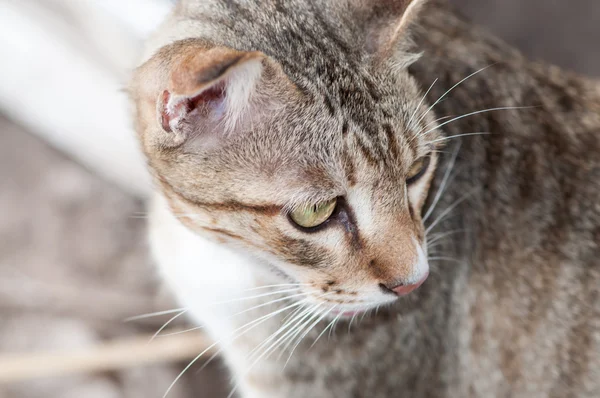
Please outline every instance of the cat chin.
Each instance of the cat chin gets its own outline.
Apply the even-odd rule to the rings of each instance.
[[[332,316],[341,317],[353,317],[364,313],[367,311],[362,310],[346,311],[342,311],[332,310]]]
[[[353,310],[335,309],[331,310],[330,315],[330,317],[334,319],[337,318],[349,318],[368,313],[368,312],[373,311],[376,307],[375,308],[371,307],[372,308],[357,309]]]
[[[316,299],[311,302],[315,307],[320,308],[324,319],[344,319],[359,316],[367,316],[378,311],[378,310],[392,305],[399,300],[397,297],[381,297],[383,298],[372,299],[366,299],[360,302],[360,304],[355,303],[331,302]]]
[[[358,317],[367,317],[372,314],[374,314],[380,309],[388,306],[392,304],[398,300],[396,299],[390,299],[380,303],[369,304],[359,307],[355,306],[351,307],[333,307],[329,312],[326,317],[331,320],[340,319],[352,319]]]

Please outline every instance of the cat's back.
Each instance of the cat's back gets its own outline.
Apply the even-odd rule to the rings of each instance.
[[[467,390],[474,396],[518,396],[591,397],[600,394],[600,189],[600,82],[524,58],[519,52],[451,12],[443,2],[435,0],[418,29],[417,45],[424,50],[424,58],[412,67],[412,72],[424,88],[438,77],[443,84],[431,90],[429,99],[432,103],[455,84],[472,75],[453,90],[448,99],[436,106],[438,117],[490,110],[444,126],[448,135],[482,132],[487,134],[463,138],[456,180],[444,206],[450,205],[472,189],[476,193],[457,211],[464,219],[445,223],[445,229],[469,228],[466,240],[472,243],[464,260],[468,263],[456,294],[453,319],[461,325],[453,338],[457,347],[460,378],[473,381]]]
[[[463,139],[463,152],[471,152],[469,168],[481,170],[475,181],[490,193],[490,207],[503,207],[510,212],[503,218],[520,218],[536,225],[538,220],[562,219],[561,231],[573,230],[575,240],[586,239],[580,233],[582,227],[598,230],[600,226],[600,205],[597,199],[600,195],[600,80],[581,76],[554,66],[526,59],[515,49],[454,13],[443,0],[432,0],[418,27],[417,46],[425,52],[423,58],[412,67],[413,74],[425,88],[438,78],[440,82],[430,91],[429,100],[434,102],[456,83],[460,82],[435,109],[437,116],[473,114],[442,127],[449,135],[478,132],[484,135]],[[600,235],[596,235],[593,247],[600,251]]]

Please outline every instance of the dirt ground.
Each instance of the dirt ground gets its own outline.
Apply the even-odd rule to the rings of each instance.
[[[166,308],[171,305],[168,294],[161,289],[146,253],[143,205],[81,167],[5,118],[0,118],[0,354],[46,350],[70,349],[109,339],[155,331],[160,322],[125,324],[121,321],[128,316]],[[600,53],[597,42],[600,38],[600,3],[596,0],[561,1],[557,0],[452,0],[467,14],[534,58],[543,59],[583,73],[600,76]],[[0,398],[65,398],[160,397],[184,364],[171,364],[75,378],[46,379],[0,387]],[[191,371],[171,397],[221,397],[227,388],[218,364],[199,373]]]

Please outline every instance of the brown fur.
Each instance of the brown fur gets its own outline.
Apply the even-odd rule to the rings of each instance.
[[[272,361],[240,378],[264,397],[600,397],[600,83],[527,60],[516,51],[455,15],[443,1],[432,1],[407,22],[399,14],[384,15],[360,1],[324,2],[316,13],[314,1],[267,1],[259,8],[234,1],[188,2],[179,3],[176,16],[204,24],[203,37],[168,43],[138,70],[132,91],[137,107],[138,131],[149,162],[166,195],[182,211],[201,215],[188,225],[200,233],[230,238],[295,282],[299,274],[324,291],[339,291],[341,298],[329,296],[327,302],[361,303],[360,286],[402,282],[414,253],[411,238],[426,239],[422,216],[431,206],[456,148],[454,142],[462,141],[452,176],[430,219],[433,233],[450,233],[430,247],[431,275],[424,287],[353,326],[350,334],[341,329],[309,350],[310,343],[328,323],[316,325],[284,370]],[[195,77],[215,70],[212,65],[238,65],[244,57],[260,57],[265,68],[250,106],[258,104],[253,125],[243,123],[235,135],[222,135],[220,149],[210,151],[190,145],[189,131],[164,132],[156,115],[160,95],[169,83],[190,95],[207,79]],[[339,230],[344,239],[335,244],[291,229],[284,212],[309,200],[330,199],[355,189],[373,197],[373,221],[378,233],[365,233],[352,206],[344,207],[328,231]],[[433,158],[432,170],[415,201],[407,201],[404,180],[411,163],[440,145],[431,145],[444,134],[450,145]],[[462,83],[415,128],[408,124],[413,109],[424,112],[429,105],[417,106],[424,92],[436,78],[440,79],[425,99],[431,105],[459,80],[485,67],[489,67]],[[423,57],[406,70],[408,41],[387,32],[401,24],[417,22],[413,37]],[[416,134],[440,116],[457,115],[492,108],[520,106],[529,108],[486,112],[443,125],[425,138]],[[280,326],[275,320],[265,331],[247,335],[233,345],[239,353],[249,352]],[[218,54],[208,62],[195,51],[199,44]],[[491,133],[455,139],[451,136],[476,132]],[[175,59],[185,59],[183,69],[172,67]],[[219,219],[215,226],[207,220],[216,213]],[[293,202],[301,191],[304,200]],[[392,1],[380,1],[382,9]],[[297,20],[300,14],[312,22]]]

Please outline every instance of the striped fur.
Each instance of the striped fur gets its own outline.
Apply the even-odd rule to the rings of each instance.
[[[150,44],[130,88],[137,112],[137,131],[158,188],[151,231],[152,246],[163,275],[196,320],[205,324],[216,339],[225,337],[247,322],[302,299],[322,310],[306,339],[317,339],[336,314],[385,306],[346,333],[335,332],[333,340],[301,345],[285,368],[272,357],[252,369],[251,352],[280,328],[287,313],[269,319],[230,344],[224,344],[226,360],[244,397],[333,397],[600,396],[600,207],[600,84],[546,66],[527,62],[520,54],[459,18],[440,0],[351,0],[329,1],[289,0],[182,0]],[[331,222],[315,233],[295,229],[286,216],[291,209],[336,197],[340,200]],[[245,290],[279,283],[299,284],[293,299],[267,306],[268,297],[243,301]],[[431,277],[419,290],[399,299],[382,287],[416,283],[431,269]],[[405,184],[411,164],[430,153],[431,165],[414,186]],[[205,305],[215,300],[233,303],[218,309]],[[471,75],[441,102],[447,89]],[[468,115],[464,118],[436,121],[438,117]],[[427,239],[440,239],[428,249]],[[352,322],[340,314],[341,323]]]

